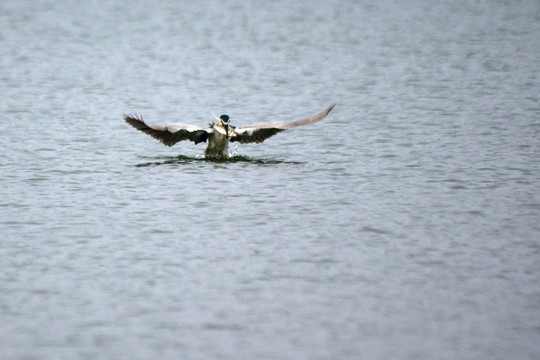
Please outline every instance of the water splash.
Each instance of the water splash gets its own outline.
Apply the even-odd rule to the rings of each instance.
[[[229,155],[229,157],[234,157],[238,156],[238,143],[235,143],[234,146],[234,150]]]

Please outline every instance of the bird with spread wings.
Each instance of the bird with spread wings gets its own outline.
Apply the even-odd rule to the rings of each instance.
[[[325,118],[335,105],[334,103],[325,110],[314,116],[305,119],[289,122],[269,122],[237,127],[230,125],[229,115],[221,115],[217,124],[213,123],[206,128],[180,123],[174,123],[166,125],[149,124],[145,122],[141,116],[124,115],[124,120],[136,129],[145,133],[158,140],[167,146],[172,146],[178,142],[185,140],[193,141],[196,144],[208,141],[208,145],[205,152],[205,156],[210,157],[228,157],[228,142],[238,142],[242,144],[249,143],[260,143],[272,136],[282,131],[301,126],[313,124],[318,122]]]

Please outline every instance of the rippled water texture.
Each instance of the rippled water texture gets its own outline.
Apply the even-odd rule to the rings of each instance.
[[[202,1],[116,2],[1,1],[0,6],[0,126],[2,154],[0,164],[0,359],[87,359],[540,359],[540,103],[540,3],[536,1]],[[259,145],[239,145],[229,161],[205,161],[203,144],[182,143],[170,149],[123,123],[122,114],[135,113],[154,123],[182,122],[203,126],[214,119],[209,112],[230,114],[233,126],[263,121],[297,120],[317,113],[336,101],[338,105],[323,122],[281,133]]]

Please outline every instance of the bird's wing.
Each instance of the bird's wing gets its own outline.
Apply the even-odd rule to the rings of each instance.
[[[260,143],[272,136],[282,131],[290,129],[295,127],[313,124],[320,121],[326,117],[336,104],[332,104],[330,107],[318,114],[312,117],[291,122],[270,122],[243,126],[234,128],[234,132],[230,135],[230,141],[234,142],[235,141],[242,143],[251,143],[253,142]]]
[[[189,140],[196,144],[207,140],[209,134],[213,132],[213,128],[202,128],[186,124],[176,123],[165,125],[148,124],[144,122],[143,118],[138,116],[124,115],[124,120],[136,129],[145,133],[158,140],[167,146],[172,146],[180,141]]]

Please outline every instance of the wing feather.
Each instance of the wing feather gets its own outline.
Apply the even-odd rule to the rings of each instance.
[[[290,129],[295,127],[313,124],[318,122],[325,118],[334,107],[337,104],[332,104],[330,107],[316,115],[309,118],[304,119],[291,122],[269,122],[250,125],[235,128],[230,140],[232,142],[236,141],[242,143],[260,143],[272,136],[282,131]]]
[[[124,120],[136,129],[145,133],[158,140],[168,147],[172,146],[180,141],[189,140],[197,144],[201,142],[206,142],[208,135],[214,130],[210,128],[201,128],[190,125],[177,123],[166,125],[148,124],[144,122],[142,116],[138,116],[124,115]]]

